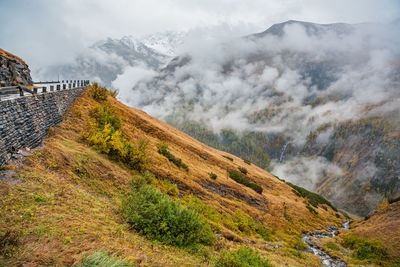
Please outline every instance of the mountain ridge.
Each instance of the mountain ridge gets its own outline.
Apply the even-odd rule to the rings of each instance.
[[[399,141],[396,132],[399,126],[397,119],[392,114],[398,113],[398,91],[400,70],[398,66],[399,56],[396,35],[390,33],[398,31],[392,24],[345,24],[341,23],[321,25],[307,22],[289,21],[269,27],[264,38],[240,38],[213,48],[219,53],[205,53],[200,56],[194,51],[173,59],[160,73],[143,79],[133,86],[132,94],[137,95],[127,103],[145,110],[208,144],[244,157],[248,157],[264,168],[276,168],[275,173],[301,185],[309,184],[307,188],[323,194],[341,207],[351,208],[351,212],[366,215],[384,197],[396,197],[400,192],[400,187],[396,176],[400,170],[392,163],[399,161],[399,151],[394,148]],[[342,171],[328,173],[324,170],[338,168]],[[363,162],[358,155],[366,156],[369,162]],[[391,150],[381,158],[378,152]],[[354,164],[348,164],[348,157],[353,157]],[[332,181],[342,186],[332,188]],[[364,141],[357,145],[357,137]],[[307,170],[303,178],[299,173]],[[349,151],[347,147],[353,147],[355,151]],[[361,43],[364,49],[359,49]]]
[[[316,36],[320,35],[329,31],[333,32],[337,34],[350,34],[351,32],[356,26],[361,24],[335,23],[322,24],[303,21],[293,20],[289,20],[284,22],[274,24],[263,32],[252,34],[248,36],[251,36],[261,38],[265,37],[267,35],[273,35],[281,37],[285,34],[284,33],[285,27],[292,25],[300,25],[306,30],[307,34]]]

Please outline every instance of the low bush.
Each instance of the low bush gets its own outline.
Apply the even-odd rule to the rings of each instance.
[[[193,209],[182,207],[179,202],[171,199],[159,192],[152,186],[147,185],[137,189],[133,188],[132,192],[122,199],[122,210],[124,218],[133,228],[143,235],[152,240],[156,240],[166,244],[181,246],[187,246],[198,243],[207,244],[211,244],[214,237],[210,227],[201,217],[199,213]]]
[[[346,219],[351,220],[351,217],[343,210],[339,210],[339,211]]]
[[[134,176],[133,179],[130,180],[129,183],[131,190],[137,190],[146,185],[152,184],[155,179],[155,176],[151,173],[147,171],[145,171],[145,172],[139,175]]]
[[[97,84],[99,83],[93,83],[87,90],[90,96],[94,99],[99,102],[103,102],[103,101],[107,100],[107,96],[109,95],[115,98],[117,96],[118,92],[119,91],[113,91],[109,90],[105,87],[102,87]]]
[[[247,169],[242,167],[238,167],[239,171],[246,175],[248,173]]]
[[[127,267],[131,266],[131,265],[127,263],[127,262],[114,257],[108,255],[106,252],[102,251],[98,251],[93,254],[89,256],[85,257],[80,261],[79,262],[74,264],[73,267],[103,267],[107,266],[118,267]]]
[[[229,157],[230,156],[223,155],[223,157],[231,161],[233,161],[233,158]]]
[[[196,210],[199,213],[206,219],[216,223],[219,223],[221,220],[221,214],[213,207],[204,203],[202,200],[195,196],[191,194],[187,194],[182,200],[182,204],[186,206]]]
[[[243,160],[246,164],[251,165],[251,161],[246,159],[243,159]]]
[[[387,251],[384,247],[382,242],[378,240],[372,239],[367,239],[359,237],[352,233],[347,233],[342,236],[342,245],[347,248],[353,250],[353,256],[361,260],[381,261],[386,259],[388,255]]]
[[[222,225],[231,230],[238,233],[242,233],[248,236],[256,235],[261,237],[266,241],[273,241],[274,239],[273,232],[269,229],[265,227],[261,224],[254,221],[250,216],[243,214],[238,211],[232,216],[232,215],[225,213],[220,213],[213,207],[204,203],[203,201],[195,196],[190,194],[185,196],[182,200],[182,203],[186,206],[196,210],[206,219],[209,221],[216,230],[220,229]]]
[[[326,247],[334,251],[340,251],[340,250],[339,246],[335,243],[331,242],[327,242],[329,243],[326,243]]]
[[[309,191],[301,187],[295,185],[289,182],[286,182],[287,184],[293,188],[293,193],[300,197],[307,198],[309,203],[313,206],[317,208],[319,204],[325,204],[332,208],[335,212],[336,211],[338,210],[327,200],[321,196],[315,193]]]
[[[147,162],[148,160],[146,151],[147,151],[148,142],[140,138],[136,144],[130,142],[127,138],[123,136],[121,129],[122,125],[122,121],[109,103],[106,102],[95,107],[91,112],[92,119],[89,124],[88,130],[82,133],[82,138],[85,140],[98,151],[107,155],[114,160],[119,161],[125,164],[130,168],[135,170],[142,171],[147,167]]]
[[[258,234],[266,241],[274,241],[273,232],[269,229],[260,224],[256,224],[255,226],[255,230],[257,234]]]
[[[161,192],[174,198],[178,197],[179,193],[179,190],[176,184],[174,184],[167,180],[162,180],[156,179],[154,180],[153,180],[152,184],[156,186]]]
[[[307,246],[301,239],[302,238],[296,237],[291,238],[288,242],[288,246],[294,249],[299,250],[304,250],[308,247]]]
[[[241,232],[247,234],[245,235],[249,235],[253,232],[255,232],[255,223],[251,217],[244,214],[238,211],[234,214],[233,220],[235,227]]]
[[[9,258],[13,256],[16,251],[16,249],[19,245],[20,243],[19,239],[20,237],[20,233],[15,232],[8,230],[4,233],[4,234],[0,232],[0,255],[4,256],[5,258]]]
[[[171,153],[167,150],[168,148],[168,144],[166,143],[162,143],[158,144],[158,152],[162,155],[164,156],[170,161],[178,167],[181,168],[186,169],[184,170],[189,171],[189,169],[187,165],[179,158],[177,158]]]
[[[305,259],[307,258],[302,252],[292,248],[286,248],[282,249],[285,251],[289,254],[301,259]]]
[[[227,267],[266,267],[273,266],[269,262],[269,260],[263,257],[257,252],[250,248],[246,247],[240,247],[239,249],[232,251],[225,251],[227,250],[222,251],[217,261],[216,266]]]
[[[254,183],[250,182],[247,178],[242,176],[242,175],[237,172],[233,170],[228,170],[229,177],[239,183],[251,188],[258,193],[261,194],[263,190],[262,187]]]
[[[216,180],[217,179],[217,175],[214,173],[210,172],[209,175],[211,179]]]
[[[318,215],[318,213],[315,209],[308,205],[306,207],[312,214],[317,215]]]

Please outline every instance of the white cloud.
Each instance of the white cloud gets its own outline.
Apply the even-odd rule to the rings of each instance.
[[[281,164],[275,163],[272,165],[274,166],[273,173],[279,177],[281,177],[290,182],[296,184],[300,185],[308,190],[315,191],[315,185],[324,177],[338,177],[343,175],[341,168],[322,157],[311,158],[303,157],[297,157]]]
[[[108,37],[119,38],[126,35],[139,35],[168,30],[185,31],[198,28],[208,29],[212,27],[224,27],[226,32],[236,36],[264,30],[272,24],[291,19],[328,23],[339,21],[353,23],[368,21],[388,21],[399,17],[400,6],[396,0],[384,0],[380,1],[366,0],[347,1],[343,0],[327,1],[310,0],[306,2],[302,0],[277,0],[273,1],[255,0],[251,1],[231,0],[212,1],[208,0],[148,0],[144,1],[136,0],[67,0],[63,1],[43,0],[2,0],[0,4],[0,46],[24,58],[33,69],[56,63],[64,63],[72,58],[79,51],[96,41]]]

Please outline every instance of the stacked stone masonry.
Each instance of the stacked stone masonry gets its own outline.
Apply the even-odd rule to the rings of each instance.
[[[40,145],[46,136],[49,128],[54,126],[62,121],[63,116],[72,102],[87,88],[85,87],[74,88],[74,89],[51,92],[44,94],[33,96],[28,96],[0,102],[0,166],[5,165],[11,158],[13,153],[22,148],[34,148]]]

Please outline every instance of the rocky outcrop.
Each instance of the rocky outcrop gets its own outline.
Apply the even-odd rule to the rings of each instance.
[[[11,54],[3,49],[0,49],[0,87],[10,86],[23,85],[33,85],[32,79],[30,75],[30,70],[27,64],[23,60],[16,56]]]

